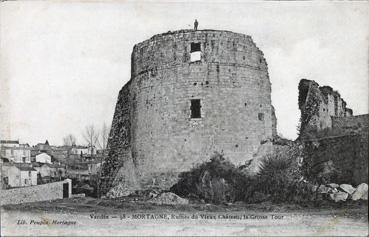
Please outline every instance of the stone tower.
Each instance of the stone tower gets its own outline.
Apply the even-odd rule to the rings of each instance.
[[[273,109],[271,103],[271,85],[268,74],[267,64],[262,52],[255,44],[249,36],[228,31],[208,30],[181,30],[157,35],[134,46],[131,58],[131,79],[121,90],[119,94],[112,125],[109,142],[110,153],[103,170],[104,181],[103,192],[120,181],[138,189],[156,186],[167,188],[176,182],[178,173],[188,170],[197,164],[209,159],[214,152],[221,152],[235,164],[239,165],[252,158],[258,150],[260,145],[271,139],[275,132],[275,122]]]

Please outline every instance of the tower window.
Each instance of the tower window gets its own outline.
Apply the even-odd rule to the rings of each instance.
[[[199,43],[191,43],[191,54],[192,52],[201,51],[201,44]]]
[[[264,113],[258,113],[258,118],[260,121],[264,121]]]
[[[191,52],[191,62],[200,61],[201,59],[201,44],[199,43],[191,43],[190,54]]]
[[[201,118],[201,106],[200,99],[192,99],[191,102],[191,118]]]

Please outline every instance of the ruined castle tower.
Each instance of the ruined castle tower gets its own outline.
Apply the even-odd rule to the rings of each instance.
[[[333,124],[332,123],[334,119],[344,117],[349,117],[353,116],[353,110],[345,106],[348,104],[342,99],[340,94],[329,86],[320,86],[317,82],[310,80],[302,79],[299,84],[299,108],[301,112],[300,126],[300,135],[301,135],[309,131],[318,131],[327,128],[332,128]]]
[[[214,152],[221,152],[236,165],[243,164],[257,152],[261,144],[271,138],[275,133],[276,122],[271,102],[271,85],[268,74],[267,64],[262,52],[247,35],[227,31],[209,30],[183,30],[156,35],[134,46],[131,58],[131,80],[120,90],[113,120],[109,143],[110,153],[103,170],[105,191],[118,182],[124,182],[139,189],[151,186],[169,187],[175,183],[179,172],[186,171],[197,164],[209,159]]]

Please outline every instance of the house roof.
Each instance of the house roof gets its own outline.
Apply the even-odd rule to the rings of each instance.
[[[1,156],[1,158],[3,161],[4,162],[8,163],[9,161],[9,159],[5,157]]]
[[[42,162],[40,166],[44,166],[44,165],[50,168],[64,168],[64,166],[56,164],[43,163]]]
[[[76,145],[77,146],[72,146],[72,148],[81,149],[88,149],[89,147],[88,146]]]
[[[17,150],[32,150],[32,148],[28,147],[16,147],[6,146],[7,145],[3,146],[4,149]]]
[[[32,162],[32,166],[35,167],[41,167],[42,165],[42,163],[38,162]]]
[[[45,154],[50,157],[52,156],[45,152],[41,152],[37,154],[34,155],[37,156],[43,154]]]
[[[0,144],[19,144],[19,140],[0,140]]]
[[[34,168],[28,165],[16,164],[14,162],[14,166],[20,170],[23,171],[36,171]]]

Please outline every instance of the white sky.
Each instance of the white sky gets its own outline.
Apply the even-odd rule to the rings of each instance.
[[[62,137],[69,133],[76,134],[78,142],[83,143],[82,132],[85,126],[91,124],[101,127],[104,122],[111,123],[118,93],[121,88],[130,78],[130,55],[134,44],[147,39],[155,34],[192,27],[195,17],[199,22],[199,29],[209,29],[228,30],[251,35],[257,45],[264,53],[269,66],[270,79],[272,83],[272,102],[275,107],[278,121],[278,132],[289,138],[296,138],[296,127],[300,116],[297,104],[298,83],[301,78],[313,79],[321,85],[329,85],[338,90],[356,114],[368,113],[368,33],[369,29],[368,14],[368,2],[246,2],[240,2],[198,1],[194,2],[136,1],[109,1],[103,2],[52,1],[0,2],[0,70],[0,101],[6,102],[10,109],[9,113],[11,124],[11,138],[32,144],[48,140],[52,144],[62,144]],[[6,99],[6,83],[10,90]]]

